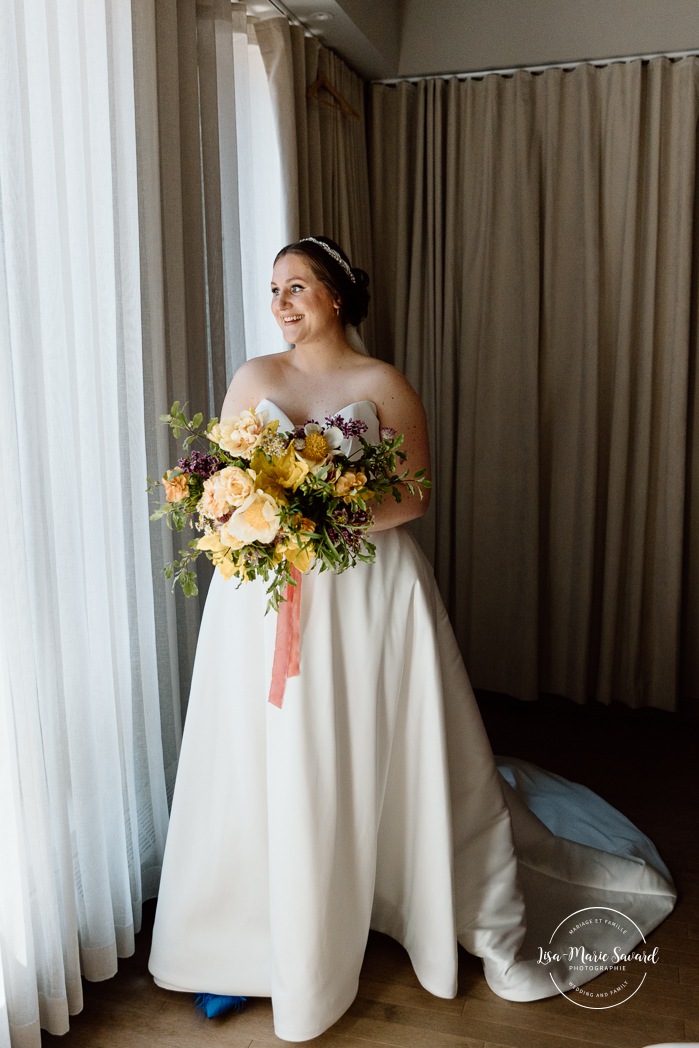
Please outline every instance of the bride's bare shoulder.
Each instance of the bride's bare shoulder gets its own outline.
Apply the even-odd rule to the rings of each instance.
[[[259,356],[246,361],[236,372],[227,392],[221,411],[221,418],[231,417],[248,408],[256,406],[269,390],[282,365],[280,358],[285,357],[285,353]]]
[[[415,398],[419,399],[412,386],[404,374],[391,364],[380,360],[372,359],[366,375],[370,378],[378,399],[392,399],[396,397],[410,399]]]
[[[246,382],[254,382],[259,376],[266,377],[271,374],[275,374],[284,366],[283,362],[289,351],[262,355],[248,360],[239,368],[234,377],[234,381],[241,383]]]

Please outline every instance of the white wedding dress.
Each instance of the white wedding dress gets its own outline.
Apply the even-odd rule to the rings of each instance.
[[[650,841],[617,812],[588,791],[517,761],[498,772],[454,637],[429,565],[403,527],[375,534],[376,561],[336,576],[312,570],[302,581],[300,676],[288,680],[282,709],[267,703],[275,640],[276,614],[265,615],[266,595],[261,581],[241,586],[214,576],[202,621],[155,924],[150,968],[159,985],[175,990],[272,998],[276,1034],[287,1041],[309,1040],[330,1026],[353,1003],[369,928],[386,933],[404,944],[422,986],[439,997],[453,997],[457,987],[457,941],[483,960],[485,977],[495,993],[512,1000],[536,999],[557,993],[548,969],[537,963],[537,947],[546,945],[558,921],[587,906],[609,906],[629,915],[646,934],[670,912],[676,900],[672,881]],[[364,401],[341,411],[368,424],[367,440],[379,439],[375,407]],[[291,421],[268,400],[260,404],[287,429]]]

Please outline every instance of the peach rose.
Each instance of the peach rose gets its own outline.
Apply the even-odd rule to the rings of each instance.
[[[268,418],[266,412],[262,412],[258,415],[250,410],[245,410],[237,417],[230,419],[224,419],[213,427],[209,434],[210,439],[218,444],[223,450],[236,457],[250,459],[255,449],[260,445],[263,433],[266,427]]]
[[[222,493],[217,487],[215,481],[215,476],[206,480],[204,483],[202,496],[198,504],[198,508],[202,514],[211,519],[217,519],[226,515],[231,510],[225,499],[221,497]]]
[[[230,466],[223,469],[212,478],[215,482],[214,487],[217,499],[224,501],[230,506],[236,508],[244,503],[254,489],[254,476],[239,467]]]
[[[203,514],[212,519],[219,519],[242,504],[252,493],[254,486],[254,476],[238,467],[231,466],[224,468],[204,482],[203,491],[198,507]]]

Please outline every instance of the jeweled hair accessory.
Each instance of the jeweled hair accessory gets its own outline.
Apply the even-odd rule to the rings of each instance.
[[[355,278],[348,263],[342,257],[338,252],[325,243],[313,237],[307,237],[302,239],[299,243],[308,242],[312,242],[325,250],[343,269],[353,283],[356,283]]]

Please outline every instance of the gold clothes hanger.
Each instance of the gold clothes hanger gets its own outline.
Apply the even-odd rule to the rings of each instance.
[[[313,83],[307,87],[307,98],[317,98],[319,103],[330,106],[331,108],[339,110],[344,114],[359,119],[360,115],[344,97],[337,90],[324,74],[320,72]],[[326,98],[325,94],[330,95],[332,98]]]

